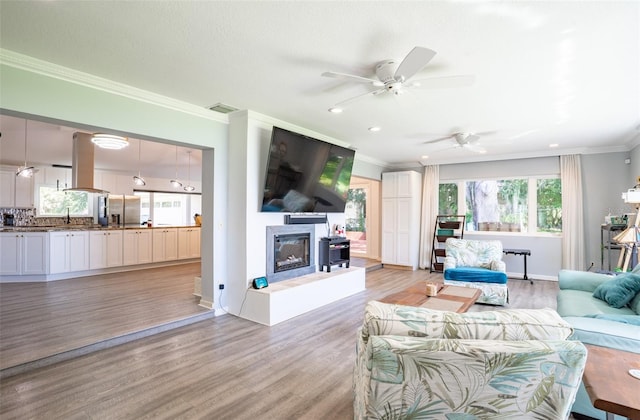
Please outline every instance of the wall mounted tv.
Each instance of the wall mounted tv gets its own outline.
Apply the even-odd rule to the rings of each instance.
[[[339,146],[280,128],[273,127],[266,172],[264,192],[261,209],[264,212],[291,212],[295,213],[344,212],[355,154],[354,150]]]

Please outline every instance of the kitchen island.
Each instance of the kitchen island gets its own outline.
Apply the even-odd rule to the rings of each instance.
[[[200,257],[200,227],[194,226],[121,227],[104,227],[97,225],[69,225],[49,226],[0,226],[0,282],[29,282],[48,281],[115,272],[126,271],[197,261]]]

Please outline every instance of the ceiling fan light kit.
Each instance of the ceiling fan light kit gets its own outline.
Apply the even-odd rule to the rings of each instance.
[[[128,146],[130,141],[125,137],[114,135],[101,133],[97,133],[92,136],[91,141],[96,145],[101,148],[105,149],[118,150]]]

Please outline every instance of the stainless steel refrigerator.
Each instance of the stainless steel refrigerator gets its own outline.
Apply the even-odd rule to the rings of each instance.
[[[115,195],[109,194],[107,202],[109,221],[109,226],[130,227],[139,227],[141,224],[140,218],[141,200],[139,196],[119,195]]]

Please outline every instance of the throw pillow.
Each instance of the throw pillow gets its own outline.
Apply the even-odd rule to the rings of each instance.
[[[597,298],[604,301],[611,306],[615,308],[621,308],[627,305],[635,296],[640,290],[640,275],[628,272],[620,274],[613,279],[602,283],[593,291],[593,297]]]

